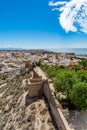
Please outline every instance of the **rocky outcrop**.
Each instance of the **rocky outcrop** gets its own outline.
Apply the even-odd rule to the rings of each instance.
[[[0,101],[0,130],[55,130],[55,128],[53,124],[52,119],[49,112],[47,103],[46,103],[44,99],[30,99],[28,95],[29,87],[29,80],[26,75],[24,75],[16,77],[10,81],[8,81],[6,85],[0,88],[0,96],[1,94]],[[27,104],[26,105],[26,100],[29,100],[29,103]]]

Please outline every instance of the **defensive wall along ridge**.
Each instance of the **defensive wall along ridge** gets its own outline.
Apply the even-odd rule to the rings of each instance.
[[[33,75],[31,79],[30,78],[29,89],[29,96],[32,97],[42,97],[40,96],[44,95],[48,102],[51,110],[51,112],[54,118],[55,124],[56,122],[57,128],[59,130],[72,130],[69,126],[69,125],[62,112],[62,108],[60,104],[56,98],[55,95],[55,91],[53,87],[52,83],[50,83],[48,79],[44,73],[39,67],[35,67],[33,70]]]

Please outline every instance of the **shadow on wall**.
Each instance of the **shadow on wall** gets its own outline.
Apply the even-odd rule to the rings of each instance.
[[[37,100],[39,98],[36,97],[32,97],[32,98],[29,96],[29,92],[28,92],[25,98],[25,105],[27,106],[31,104]]]

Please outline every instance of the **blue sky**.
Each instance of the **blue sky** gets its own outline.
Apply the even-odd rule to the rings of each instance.
[[[87,47],[87,34],[81,31],[75,31],[68,29],[68,32],[66,27],[62,27],[64,23],[60,24],[59,20],[61,12],[55,9],[54,4],[54,3],[59,5],[56,5],[60,7],[59,3],[55,3],[58,1],[54,0],[51,4],[49,4],[50,0],[0,0],[0,48],[2,47],[6,48],[7,47],[29,48],[29,49],[34,48],[56,48],[60,47],[67,48]],[[54,9],[54,11],[51,10]],[[66,0],[68,1],[70,0]]]

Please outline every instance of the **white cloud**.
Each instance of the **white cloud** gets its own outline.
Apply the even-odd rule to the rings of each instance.
[[[87,0],[71,0],[68,2],[65,1],[65,3],[60,1],[61,2],[55,2],[51,1],[49,2],[50,4],[48,5],[53,6],[60,6],[57,8],[52,9],[53,11],[56,10],[60,11],[59,21],[61,26],[62,26],[63,30],[64,28],[66,32],[73,31],[71,32],[75,32],[79,31],[82,32],[87,33]]]
[[[53,8],[52,11],[58,10],[59,11],[61,9],[57,8]]]
[[[56,6],[63,5],[67,3],[66,1],[60,2],[55,2],[51,1],[47,4],[50,6]]]

